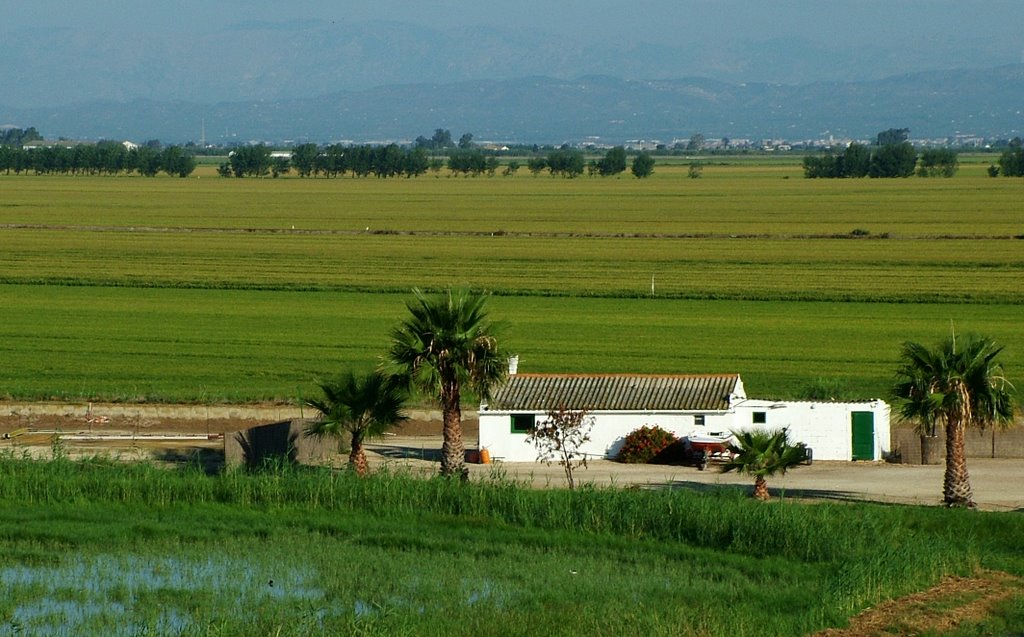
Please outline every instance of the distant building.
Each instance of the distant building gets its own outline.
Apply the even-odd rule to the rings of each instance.
[[[649,151],[656,150],[661,143],[659,140],[627,140],[623,145],[626,151]]]

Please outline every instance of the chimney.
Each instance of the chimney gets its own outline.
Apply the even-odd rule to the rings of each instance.
[[[509,375],[513,375],[517,374],[519,359],[519,355],[514,355],[509,357],[508,362],[508,371]]]

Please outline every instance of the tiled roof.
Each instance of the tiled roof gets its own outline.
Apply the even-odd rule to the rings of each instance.
[[[549,411],[561,408],[592,411],[722,411],[729,409],[729,396],[735,392],[739,383],[739,375],[573,375],[517,374],[510,376],[507,382],[496,390],[486,409],[501,411]]]

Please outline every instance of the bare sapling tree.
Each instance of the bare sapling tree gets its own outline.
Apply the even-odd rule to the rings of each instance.
[[[593,419],[583,410],[571,410],[561,407],[556,410],[548,411],[546,420],[534,426],[528,436],[527,441],[533,444],[538,452],[538,460],[550,465],[556,462],[562,466],[566,476],[569,490],[575,488],[574,471],[578,468],[587,466],[587,456],[580,448],[590,440],[590,432],[593,426]]]

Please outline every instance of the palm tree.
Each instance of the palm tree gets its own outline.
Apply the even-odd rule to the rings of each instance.
[[[1011,386],[1004,377],[1002,365],[995,360],[1003,348],[987,337],[971,336],[958,343],[954,333],[933,350],[914,342],[904,343],[893,392],[902,402],[899,409],[903,419],[917,419],[924,430],[944,423],[946,438],[946,463],[943,492],[944,502],[949,507],[974,507],[965,454],[965,431],[967,427],[985,428],[990,425],[1004,425],[1012,422],[1014,409]]]
[[[366,475],[368,467],[363,445],[364,439],[380,435],[407,418],[401,413],[405,399],[405,391],[395,379],[375,370],[362,376],[349,372],[336,381],[320,383],[324,398],[306,400],[306,404],[320,412],[320,417],[307,425],[304,435],[316,437],[332,436],[341,440],[345,431],[351,435],[351,446],[348,465],[360,476]]]
[[[772,431],[756,430],[733,432],[738,444],[730,445],[730,450],[734,455],[721,470],[724,472],[735,470],[755,477],[754,497],[764,502],[770,499],[766,478],[778,473],[784,474],[788,469],[807,461],[807,450],[804,443],[790,444],[786,428]]]
[[[479,399],[487,400],[493,387],[506,376],[508,359],[499,351],[497,336],[499,329],[489,320],[486,308],[486,295],[474,293],[464,289],[449,290],[438,296],[428,297],[420,290],[414,289],[415,300],[406,303],[410,315],[392,331],[392,343],[389,354],[390,362],[397,368],[396,373],[405,378],[407,382],[438,401],[443,414],[443,445],[440,471],[442,475],[466,477],[461,421],[461,393],[464,386],[475,392]]]

